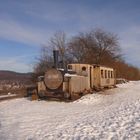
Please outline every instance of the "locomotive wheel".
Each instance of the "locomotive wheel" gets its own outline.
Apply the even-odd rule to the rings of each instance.
[[[65,99],[70,99],[71,96],[70,93],[66,92],[64,92],[64,95],[63,95]]]
[[[32,100],[38,100],[38,96],[36,88],[35,90],[34,88],[32,96]]]

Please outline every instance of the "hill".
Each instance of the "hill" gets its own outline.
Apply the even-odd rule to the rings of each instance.
[[[15,81],[14,82],[16,81],[19,82],[23,84],[26,84],[31,83],[31,79],[32,73],[20,73],[12,71],[10,71],[0,70],[0,81],[5,81],[9,82],[7,81],[11,82]]]

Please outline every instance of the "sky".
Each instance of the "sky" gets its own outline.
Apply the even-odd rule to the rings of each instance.
[[[48,43],[49,40],[56,32],[61,31],[65,32],[68,37],[76,35],[80,32],[84,32],[93,29],[97,28],[101,28],[106,31],[111,32],[118,35],[120,44],[122,51],[123,56],[126,62],[132,65],[136,66],[140,68],[140,4],[140,0],[0,0],[0,70],[12,70],[18,72],[31,72],[39,54],[42,46]]]

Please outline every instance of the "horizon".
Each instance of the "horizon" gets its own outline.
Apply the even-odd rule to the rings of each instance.
[[[48,0],[40,0],[23,1],[13,0],[12,2],[9,0],[1,0],[0,11],[0,70],[5,70],[18,72],[23,73],[33,72],[33,67],[40,52],[42,46],[48,43],[49,39],[58,31],[62,31],[65,32],[68,38],[76,35],[80,32],[85,32],[91,29],[100,28],[104,30],[118,35],[121,48],[124,59],[127,63],[133,66],[140,68],[140,54],[139,56],[140,48],[140,42],[139,38],[140,34],[140,20],[139,16],[140,8],[139,9],[140,1],[138,0],[126,0],[122,1],[120,0],[116,1],[106,0],[108,1],[100,0],[79,0],[75,1],[73,0],[69,1],[63,0],[59,1],[55,0],[54,1]]]

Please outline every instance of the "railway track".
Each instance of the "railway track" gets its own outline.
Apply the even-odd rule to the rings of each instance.
[[[0,101],[10,100],[11,99],[20,98],[24,97],[27,93],[26,88],[22,88],[20,89],[14,89],[4,90],[0,90]]]
[[[12,94],[8,95],[4,95],[0,96],[0,103],[2,101],[9,100],[17,98],[20,98],[25,97],[21,94]]]

